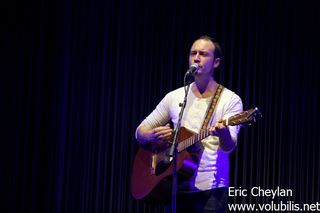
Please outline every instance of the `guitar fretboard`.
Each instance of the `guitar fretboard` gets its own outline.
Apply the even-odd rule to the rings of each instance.
[[[178,152],[180,152],[186,149],[199,141],[200,141],[205,138],[209,136],[210,134],[209,130],[202,130],[198,133],[200,134],[196,134],[189,138],[184,140],[179,143],[177,148]]]
[[[256,121],[256,117],[262,117],[261,113],[257,107],[254,108],[249,110],[248,110],[230,117],[226,119],[221,121],[225,126],[233,126],[241,124],[251,124],[251,123]],[[196,143],[209,136],[210,134],[209,130],[205,129],[207,130],[200,130],[199,134],[196,134],[180,142],[177,147],[178,152],[180,152],[186,149]]]

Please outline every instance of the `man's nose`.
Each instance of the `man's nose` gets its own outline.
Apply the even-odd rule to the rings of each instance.
[[[197,53],[194,58],[194,62],[197,63],[201,62],[200,61],[199,53]]]

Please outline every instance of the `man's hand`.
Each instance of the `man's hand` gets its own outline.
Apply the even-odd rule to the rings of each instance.
[[[167,125],[154,128],[155,129],[150,130],[149,141],[157,142],[161,142],[168,141],[171,137],[173,133],[173,130],[171,129],[169,124],[167,124]]]
[[[210,133],[211,135],[219,137],[219,146],[222,151],[227,152],[233,150],[236,145],[236,143],[232,138],[230,134],[229,128],[227,126],[223,125],[222,120],[219,120],[219,121],[215,123],[215,125],[209,128]]]
[[[230,136],[229,128],[224,125],[223,126],[222,120],[219,120],[219,121],[215,123],[215,125],[210,127],[209,130],[211,135],[221,137],[219,138],[223,137],[227,137],[228,135]]]
[[[142,126],[138,128],[137,134],[137,138],[140,143],[143,144],[150,142],[162,142],[169,141],[173,133],[173,130],[171,129],[169,124],[167,124],[167,125],[154,128],[155,129],[149,129],[146,127]]]

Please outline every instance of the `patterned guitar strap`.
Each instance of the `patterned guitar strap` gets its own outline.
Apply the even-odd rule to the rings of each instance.
[[[201,131],[202,130],[208,129],[207,128],[208,124],[210,120],[215,109],[216,105],[219,100],[221,93],[224,87],[220,84],[219,84],[215,93],[215,94],[211,100],[211,102],[209,106],[208,107],[206,114],[206,116],[202,125]]]
[[[202,125],[201,130],[203,130],[207,129],[208,125],[213,113],[218,102],[220,97],[221,93],[222,92],[224,87],[220,84],[219,84],[216,91],[214,96],[212,97],[211,102],[208,107],[207,110],[205,118]],[[194,152],[199,150],[201,146],[201,143],[195,143],[194,145],[188,148],[189,151]]]

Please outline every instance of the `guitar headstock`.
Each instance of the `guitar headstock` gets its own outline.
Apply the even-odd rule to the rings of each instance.
[[[263,116],[257,107],[254,108],[250,109],[242,112],[236,115],[232,116],[225,120],[223,120],[223,124],[227,126],[229,126],[227,125],[233,126],[241,124],[245,124],[250,125],[255,122],[256,122],[257,118],[261,118]]]

